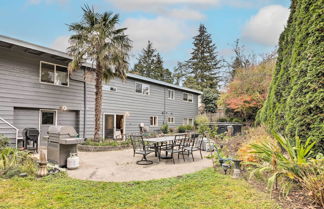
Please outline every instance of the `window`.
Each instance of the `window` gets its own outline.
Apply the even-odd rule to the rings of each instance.
[[[173,117],[168,117],[168,123],[175,123],[175,118]]]
[[[150,117],[150,126],[151,126],[155,127],[158,126],[158,117],[157,116],[154,116]]]
[[[184,93],[183,96],[183,100],[189,102],[193,102],[193,95],[192,94]]]
[[[106,85],[104,85],[103,88],[103,90],[114,92],[117,92],[117,88],[112,86]]]
[[[173,90],[168,89],[168,99],[174,100],[175,98],[175,91]]]
[[[40,65],[40,82],[45,83],[62,86],[68,86],[69,84],[69,74],[67,68],[67,67],[62,66],[54,64],[43,62],[41,62]]]
[[[135,92],[140,93],[145,95],[149,95],[150,93],[150,86],[146,84],[138,83],[136,81],[135,86]]]
[[[41,120],[42,125],[54,125],[55,112],[51,111],[42,111],[42,122]]]
[[[48,64],[44,63],[41,63],[41,82],[51,83],[54,84],[54,78],[55,66],[53,65]]]
[[[183,125],[193,125],[194,123],[194,122],[193,118],[184,118],[183,123]]]

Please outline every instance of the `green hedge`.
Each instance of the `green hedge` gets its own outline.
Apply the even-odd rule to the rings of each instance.
[[[323,11],[324,0],[293,0],[291,6],[291,11],[287,26],[281,35],[279,41],[278,58],[268,97],[263,107],[258,115],[258,121],[267,125],[270,129],[283,134],[288,137],[300,136],[304,140],[308,137],[313,137],[322,141],[317,144],[316,151],[324,153],[324,69],[324,64],[323,60],[324,52],[324,9]]]

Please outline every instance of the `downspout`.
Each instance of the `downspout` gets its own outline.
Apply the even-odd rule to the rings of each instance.
[[[84,80],[73,79],[71,76],[71,74],[69,74],[70,80],[78,82],[82,82],[83,84],[83,104],[84,108],[83,106],[84,113],[83,118],[84,116],[83,123],[83,136],[85,139],[86,133],[86,117],[87,103],[86,99],[87,93],[86,95],[87,88],[85,78],[85,73],[86,69],[84,68],[83,70]]]
[[[164,109],[163,114],[164,112],[163,116],[164,114],[164,119],[163,124],[167,123],[166,122],[166,89],[164,86]]]

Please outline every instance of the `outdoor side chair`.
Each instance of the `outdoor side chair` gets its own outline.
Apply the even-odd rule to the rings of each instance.
[[[194,162],[194,157],[193,152],[198,151],[200,151],[201,160],[203,158],[201,150],[202,150],[202,145],[203,139],[202,141],[202,136],[198,134],[192,134],[185,143],[183,149],[183,155],[187,154],[189,158],[190,153]]]
[[[174,165],[175,164],[174,155],[174,154],[178,154],[178,160],[181,153],[182,155],[183,149],[183,145],[182,145],[185,139],[186,139],[186,135],[184,134],[181,135],[176,135],[174,141],[173,139],[170,143],[166,144],[160,146],[159,157],[160,159],[161,157],[161,151],[164,151],[166,154],[166,156],[161,158],[168,159],[172,159]],[[185,161],[184,157],[183,155],[183,160]]]
[[[130,136],[132,143],[134,156],[137,154],[143,156],[141,160],[137,161],[136,164],[141,165],[146,165],[153,164],[153,161],[149,160],[147,160],[147,155],[151,153],[154,153],[154,150],[149,149],[149,148],[146,144],[144,140],[142,135],[131,135],[131,138]]]

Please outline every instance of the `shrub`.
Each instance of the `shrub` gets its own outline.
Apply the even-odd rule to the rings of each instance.
[[[220,118],[219,117],[218,122],[227,122],[229,120],[226,118]]]
[[[178,128],[178,132],[181,133],[185,133],[186,131],[186,126],[184,125],[180,125]]]
[[[169,133],[169,128],[168,124],[163,124],[160,129],[161,130],[163,134],[165,134]]]
[[[198,133],[203,134],[206,132],[210,132],[209,124],[209,120],[207,116],[205,115],[200,115],[196,117],[195,122],[196,127],[198,131]]]
[[[271,143],[274,143],[275,139],[266,131],[265,127],[261,126],[258,127],[248,128],[246,135],[244,136],[244,140],[245,140],[240,147],[237,153],[238,158],[246,162],[256,162],[257,160],[256,156],[254,153],[250,153],[252,152],[251,144]]]
[[[9,139],[6,137],[2,135],[0,135],[0,150],[8,146],[9,144]]]
[[[0,150],[0,176],[3,176],[7,178],[11,178],[12,177],[20,174],[21,173],[26,173],[30,175],[35,175],[36,173],[37,168],[36,163],[34,160],[27,152],[18,150],[18,149],[7,147]]]
[[[260,144],[251,144],[252,152],[257,156],[257,163],[253,163],[257,167],[251,172],[251,176],[256,174],[263,175],[267,177],[268,187],[272,191],[277,184],[281,185],[280,189],[282,193],[287,195],[292,185],[296,182],[300,183],[306,171],[304,169],[309,163],[308,159],[316,142],[309,138],[303,145],[298,137],[295,138],[295,146],[291,144],[290,140],[285,138],[278,134],[274,133],[275,138],[279,145],[272,143],[267,143],[263,142]]]
[[[232,122],[235,122],[239,123],[243,122],[241,118],[230,118],[231,123]]]
[[[185,127],[186,131],[190,131],[194,130],[194,126],[190,125],[185,125]]]
[[[131,145],[131,140],[129,139],[124,140],[126,141],[109,140],[105,140],[98,142],[99,141],[94,141],[91,139],[87,139],[86,141],[82,143],[82,145],[99,146],[111,146],[115,147],[120,146],[127,146]]]
[[[318,154],[316,158],[309,161],[309,162],[305,167],[304,165],[302,176],[300,180],[301,184],[303,188],[320,207],[324,208],[324,159],[322,154]]]

